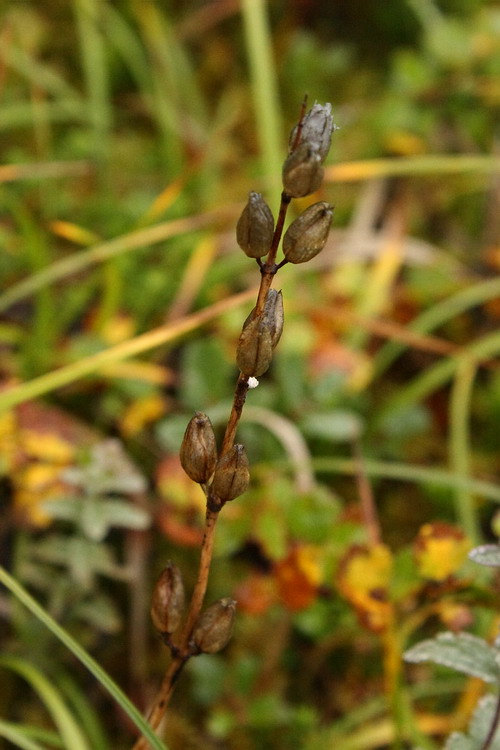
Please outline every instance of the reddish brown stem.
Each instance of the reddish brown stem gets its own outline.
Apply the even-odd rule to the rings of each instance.
[[[215,537],[215,529],[218,516],[217,512],[207,510],[206,515],[204,536],[201,550],[198,577],[192,596],[188,613],[179,640],[179,645],[175,650],[173,657],[164,677],[148,717],[148,721],[153,729],[157,729],[164,715],[174,689],[175,683],[185,664],[193,653],[191,647],[191,640],[193,629],[201,611],[207,587]],[[133,750],[147,750],[149,743],[145,738],[141,736],[133,746]]]
[[[373,491],[365,470],[363,456],[360,443],[358,439],[353,439],[353,447],[354,459],[356,467],[356,478],[361,505],[362,513],[368,536],[371,545],[376,545],[381,543],[381,531]]]
[[[283,230],[286,214],[292,197],[283,191],[281,197],[280,207],[270,250],[265,263],[261,265],[261,282],[254,313],[254,317],[258,317],[262,313],[267,295],[272,283],[272,281],[278,269],[276,262],[276,257]]]
[[[243,409],[249,387],[247,377],[240,373],[236,386],[232,407],[225,432],[221,449],[221,455],[225,455],[233,447],[237,428]]]

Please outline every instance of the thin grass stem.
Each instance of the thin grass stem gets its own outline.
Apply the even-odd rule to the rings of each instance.
[[[478,362],[484,359],[488,359],[500,352],[500,333],[496,331],[473,342],[462,348],[460,355],[454,356],[441,361],[426,370],[405,387],[400,389],[396,395],[386,400],[376,416],[375,420],[377,424],[388,414],[407,407],[422,400],[448,383],[461,363],[463,357],[471,358]]]
[[[0,313],[46,286],[55,283],[84,270],[130,251],[150,246],[184,233],[201,229],[234,216],[234,212],[220,211],[214,211],[161,223],[153,226],[131,232],[75,254],[53,263],[15,285],[0,295]]]
[[[276,73],[273,56],[266,0],[243,0],[241,4],[255,111],[257,130],[262,153],[261,157],[263,174],[267,185],[274,195],[279,189],[281,170],[281,121]]]
[[[471,402],[475,376],[477,371],[477,362],[463,357],[458,367],[454,378],[450,401],[450,467],[456,476],[465,479],[470,475],[471,467],[469,426]],[[466,534],[475,546],[480,542],[480,532],[473,497],[468,487],[463,485],[456,488],[455,493],[455,503],[456,513]]]
[[[250,290],[223,300],[201,311],[138,336],[66,366],[0,392],[0,413],[33,398],[48,394],[81,378],[98,372],[107,366],[176,340],[183,335],[195,330],[211,320],[250,299],[255,292]]]

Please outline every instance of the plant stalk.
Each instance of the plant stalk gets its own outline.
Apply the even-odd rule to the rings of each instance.
[[[214,547],[216,523],[222,503],[209,488],[206,492],[207,500],[204,535],[201,548],[198,575],[191,599],[187,615],[176,645],[171,647],[172,657],[148,716],[148,722],[155,731],[160,725],[169,703],[177,680],[189,658],[197,652],[192,640],[192,634],[201,612],[207,588]],[[262,312],[268,292],[279,267],[276,263],[276,256],[283,231],[287,211],[291,198],[286,192],[282,192],[279,212],[270,249],[265,262],[259,262],[261,277],[254,314],[256,316]],[[233,446],[237,429],[243,410],[249,387],[248,378],[240,372],[236,384],[231,411],[228,420],[221,448],[221,457],[229,452]],[[140,737],[134,745],[132,750],[148,750],[150,744],[146,738]]]

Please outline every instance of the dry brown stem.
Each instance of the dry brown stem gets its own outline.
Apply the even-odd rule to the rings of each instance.
[[[158,729],[173,693],[176,681],[189,658],[195,653],[192,642],[192,633],[201,612],[207,587],[212,558],[216,525],[222,502],[208,490],[204,535],[201,548],[198,575],[185,621],[177,640],[177,644],[171,647],[172,657],[148,716],[148,721],[153,729]],[[263,309],[266,297],[278,268],[276,256],[282,234],[287,211],[291,197],[282,192],[280,208],[271,247],[265,263],[259,262],[261,278],[254,314],[259,315]],[[228,420],[221,448],[221,456],[226,454],[234,445],[236,432],[242,413],[249,387],[248,378],[240,372],[236,384],[231,411]],[[148,750],[150,743],[142,736],[135,743],[132,750]]]

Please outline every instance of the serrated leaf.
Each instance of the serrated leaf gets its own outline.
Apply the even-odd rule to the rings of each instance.
[[[500,545],[483,545],[473,548],[469,553],[469,558],[475,562],[482,565],[494,567],[500,567]]]
[[[469,726],[469,731],[467,735],[456,732],[449,737],[445,745],[444,750],[481,750],[491,727],[495,714],[497,699],[491,694],[480,699],[475,710]],[[500,726],[498,726],[494,737],[488,746],[488,750],[500,750]]]
[[[404,657],[406,661],[417,663],[427,661],[431,661],[441,665],[449,667],[473,677],[478,677],[489,683],[498,683],[500,679],[500,670],[496,662],[495,657],[497,652],[482,639],[467,633],[456,634],[447,632],[439,635],[435,638],[421,642],[405,652]]]
[[[145,530],[150,524],[151,520],[147,511],[128,502],[117,500],[115,501],[104,501],[108,523],[111,526],[126,528],[137,530]]]
[[[443,750],[477,750],[478,746],[469,738],[463,734],[457,732],[453,732],[448,738]]]
[[[98,542],[102,541],[108,533],[109,525],[106,510],[103,503],[99,498],[93,497],[87,497],[82,504],[82,510],[80,518],[80,522],[83,533],[87,538],[93,541]]]
[[[107,501],[99,498],[92,499],[88,497],[85,501],[81,519],[82,529],[86,536],[94,541],[103,541],[111,527],[128,528],[138,530],[142,530],[148,527],[150,519],[147,513],[144,509],[135,506],[128,502],[119,500],[111,500]]]

